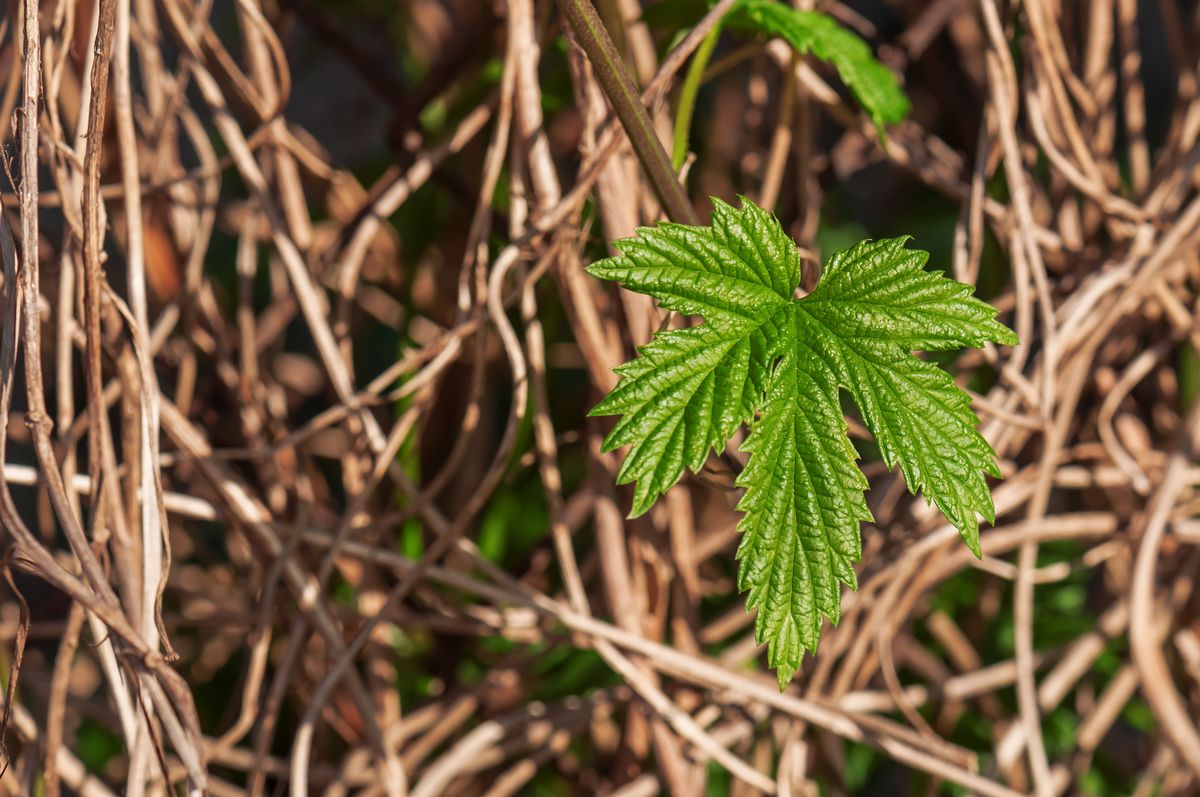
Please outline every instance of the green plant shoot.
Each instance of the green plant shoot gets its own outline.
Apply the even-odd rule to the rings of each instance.
[[[605,450],[629,446],[617,482],[635,484],[631,517],[643,513],[689,469],[698,472],[711,452],[721,453],[733,432],[744,423],[751,431],[742,449],[751,455],[736,484],[746,489],[741,501],[738,589],[748,592],[747,607],[756,610],[755,631],[784,689],[807,651],[816,651],[823,616],[838,621],[841,583],[857,586],[853,565],[861,556],[860,522],[873,520],[864,498],[868,483],[859,469],[839,401],[841,389],[853,397],[889,468],[899,465],[910,491],[922,490],[956,528],[972,551],[980,556],[979,515],[994,523],[995,513],[985,475],[1000,477],[993,450],[978,431],[968,395],[957,387],[948,373],[912,353],[1018,342],[1013,332],[996,320],[997,310],[972,296],[971,288],[925,268],[928,253],[906,248],[906,238],[865,241],[830,257],[817,288],[804,298],[794,298],[802,274],[798,249],[774,217],[743,198],[741,210],[716,199],[710,227],[662,223],[616,243],[621,255],[594,263],[587,272],[655,298],[662,307],[705,320],[697,326],[662,332],[638,351],[639,357],[617,369],[622,379],[590,414],[621,416],[604,443]]]
[[[902,122],[910,109],[910,101],[891,70],[875,58],[867,42],[826,13],[799,10],[776,0],[739,0],[723,20],[713,28],[695,53],[680,93],[677,116],[675,122],[672,164],[677,171],[685,160],[692,116],[698,92],[704,73],[723,27],[781,38],[801,55],[809,54],[832,65],[840,77],[872,120],[882,141],[886,125]],[[647,18],[661,22],[692,23],[690,16],[704,7],[691,0],[677,1],[650,7],[658,13],[647,12]]]
[[[800,54],[812,53],[816,57],[833,65],[840,77],[872,119],[882,138],[885,125],[900,122],[910,110],[909,100],[892,72],[875,58],[868,44],[859,36],[841,25],[826,13],[798,10],[775,0],[741,0],[730,14],[730,26],[764,33],[784,39]]]

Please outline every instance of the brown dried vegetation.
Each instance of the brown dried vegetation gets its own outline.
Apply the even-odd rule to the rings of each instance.
[[[775,211],[813,261],[851,233],[910,234],[999,307],[1024,345],[965,353],[949,365],[969,389],[1007,478],[994,489],[998,515],[977,562],[947,525],[864,450],[877,523],[865,528],[861,586],[785,694],[774,687],[733,584],[736,447],[675,489],[645,518],[623,520],[629,497],[612,485],[619,458],[598,451],[608,421],[584,418],[621,363],[666,320],[648,300],[587,278],[581,266],[662,212],[587,62],[547,0],[344,0],[9,0],[0,19],[0,119],[4,119],[3,328],[0,337],[0,522],[5,530],[6,756],[0,791],[19,794],[188,794],[696,794],[937,793],[949,782],[981,795],[1089,793],[1193,794],[1200,790],[1200,697],[1198,379],[1200,272],[1200,14],[1194,1],[954,0],[814,3],[861,33],[906,83],[915,111],[882,142],[828,70],[773,42],[723,38],[698,106],[687,178],[695,210],[742,192]],[[668,132],[679,71],[721,9],[680,40],[643,22],[640,0],[597,2],[662,132]]]

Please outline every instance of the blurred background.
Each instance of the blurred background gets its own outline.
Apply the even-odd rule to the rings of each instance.
[[[808,291],[827,256],[862,239],[902,235],[997,308],[1023,345],[936,356],[970,395],[1005,478],[993,483],[997,517],[977,561],[942,517],[888,468],[849,402],[850,434],[871,485],[858,592],[844,591],[842,616],[781,694],[735,584],[741,436],[637,519],[627,519],[632,489],[614,486],[621,452],[600,452],[612,419],[586,417],[635,350],[669,319],[648,300],[583,273],[617,239],[665,217],[557,3],[542,0],[9,0],[0,19],[0,126],[6,172],[0,190],[16,250],[4,249],[4,461],[5,596],[2,606],[6,794],[420,795],[1180,795],[1200,793],[1200,552],[1196,318],[1200,271],[1200,7],[1192,0],[796,0],[857,33],[903,85],[913,108],[882,137],[830,65],[741,26],[722,29],[697,81],[682,178],[697,215],[742,194],[774,212],[801,249]],[[595,4],[670,151],[690,49],[689,32],[715,23],[704,0],[596,0]]]

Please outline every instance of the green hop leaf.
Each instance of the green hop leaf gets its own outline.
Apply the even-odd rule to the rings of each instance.
[[[1018,338],[995,318],[997,310],[972,296],[970,287],[924,269],[929,254],[906,248],[906,238],[862,242],[831,257],[816,291],[796,300],[801,265],[796,247],[773,216],[743,198],[740,210],[716,199],[709,228],[662,223],[616,243],[621,255],[594,263],[587,272],[655,298],[662,307],[705,319],[697,326],[659,333],[634,360],[616,369],[623,379],[590,413],[621,416],[604,443],[605,451],[628,445],[617,483],[635,483],[631,516],[643,513],[688,470],[699,471],[711,452],[722,453],[729,437],[743,423],[751,429],[743,448],[751,458],[736,482],[746,490],[740,504],[739,589],[748,593],[747,608],[758,610],[754,628],[783,689],[801,663],[804,650],[816,651],[823,616],[838,622],[841,583],[857,586],[853,565],[861,556],[860,522],[873,520],[862,495],[868,484],[858,467],[838,398],[845,389],[855,400],[889,467],[899,465],[910,491],[921,490],[959,530],[966,544],[979,556],[979,514],[994,523],[994,507],[984,475],[1000,476],[992,449],[978,432],[969,398],[944,370],[912,355],[915,350],[936,351],[995,343],[1015,345]]]
[[[856,34],[842,26],[828,14],[798,10],[775,0],[742,0],[731,14],[731,24],[783,38],[800,54],[811,53],[818,58],[832,64],[843,81],[870,116],[881,136],[885,125],[901,121],[909,112],[910,102],[891,71],[874,57],[868,44]]]

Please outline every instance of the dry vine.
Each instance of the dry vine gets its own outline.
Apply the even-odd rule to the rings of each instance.
[[[4,794],[163,795],[167,781],[195,794],[515,795],[548,771],[572,794],[697,794],[725,783],[737,795],[851,793],[847,756],[867,747],[903,785],[953,783],[981,796],[1076,794],[1099,765],[1140,796],[1200,791],[1200,524],[1200,410],[1195,402],[1200,290],[1200,14],[1192,2],[977,0],[809,2],[859,31],[908,85],[915,112],[883,141],[827,70],[775,42],[732,39],[717,51],[698,110],[686,216],[740,192],[775,210],[812,261],[820,251],[824,192],[864,184],[884,204],[934,194],[958,208],[946,270],[986,291],[1024,345],[964,354],[950,366],[970,389],[1006,476],[994,491],[998,517],[976,561],[926,505],[875,462],[859,589],[785,694],[766,671],[733,580],[736,447],[635,521],[600,443],[609,422],[584,417],[622,362],[668,319],[643,298],[591,280],[581,269],[607,242],[664,216],[586,55],[547,0],[406,0],[388,5],[423,76],[407,81],[347,23],[378,12],[307,0],[10,0],[0,21],[0,109],[7,175],[0,226],[4,303],[0,358],[0,518],[8,543]],[[312,48],[371,97],[390,165],[369,183],[293,118],[310,98]],[[666,130],[680,70],[733,0],[720,2],[679,41],[647,26],[639,0],[598,2],[654,123]],[[479,539],[521,479],[533,479],[546,517],[516,560],[495,556]],[[595,651],[606,679],[542,701],[539,682],[561,652]],[[99,770],[79,748],[92,725],[121,743]],[[1084,622],[1068,639],[1038,638],[1043,618],[1070,610]],[[1063,583],[1082,586],[1082,601],[1065,608],[1046,599]],[[949,608],[939,596],[966,579],[975,601]],[[1065,746],[1047,728],[1065,706],[1074,720]],[[434,187],[453,207],[411,210]],[[985,726],[981,745],[961,742],[966,722]],[[1137,727],[1125,718],[1137,703],[1153,721]]]

